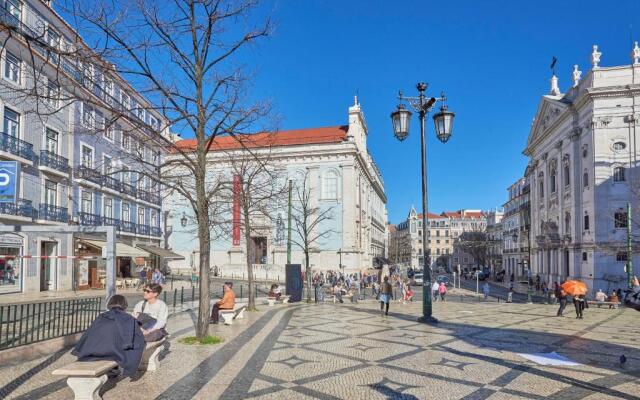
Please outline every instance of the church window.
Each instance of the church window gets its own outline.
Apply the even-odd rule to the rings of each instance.
[[[322,191],[324,199],[328,199],[335,200],[338,198],[338,175],[335,171],[331,170],[325,173],[323,179]]]

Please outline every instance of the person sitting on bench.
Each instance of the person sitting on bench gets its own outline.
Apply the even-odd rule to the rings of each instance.
[[[146,342],[152,342],[162,340],[167,334],[165,329],[168,316],[168,308],[165,302],[159,299],[160,294],[162,291],[162,285],[155,283],[151,283],[144,286],[143,293],[144,300],[136,304],[132,315],[138,320],[141,325]]]
[[[233,310],[235,306],[235,294],[232,289],[233,283],[231,282],[225,282],[223,288],[223,298],[214,304],[211,314],[210,319],[210,323],[217,324],[219,319],[219,311],[229,309]]]
[[[125,297],[121,295],[112,295],[107,304],[107,311],[99,315],[85,332],[75,346],[72,352],[80,361],[89,361],[110,360],[118,363],[118,371],[111,375],[133,376],[138,369],[145,347],[145,342],[143,334],[136,319],[126,312],[128,305]]]

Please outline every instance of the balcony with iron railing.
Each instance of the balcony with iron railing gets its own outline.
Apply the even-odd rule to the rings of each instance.
[[[136,225],[134,222],[122,220],[120,222],[120,231],[123,232],[132,233],[136,233]]]
[[[150,235],[151,231],[151,227],[148,225],[142,224],[138,224],[136,230],[137,233],[141,235]]]
[[[150,235],[154,237],[160,237],[162,236],[162,232],[160,228],[161,227],[158,227],[152,226]]]
[[[79,220],[79,224],[82,225],[93,226],[97,226],[101,224],[101,216],[97,214],[88,213],[84,212],[79,212],[78,214]]]
[[[66,158],[51,152],[47,150],[40,150],[39,165],[41,166],[51,168],[66,174],[70,171],[69,160]]]
[[[17,217],[21,217],[35,219],[37,218],[37,211],[33,208],[32,201],[24,199],[17,199],[17,202],[5,203],[0,203],[0,214],[4,214]]]
[[[136,197],[136,190],[135,186],[132,185],[121,181],[120,186],[120,192],[126,195],[128,195],[132,197]]]
[[[33,148],[32,144],[18,138],[5,133],[0,133],[0,150],[11,154],[26,160],[33,161],[34,157]]]
[[[102,181],[102,185],[107,188],[115,191],[120,192],[121,190],[121,182],[117,179],[112,176],[108,175],[104,175]]]
[[[67,223],[69,219],[68,209],[64,207],[59,207],[55,205],[41,203],[39,207],[39,218],[43,220],[59,222]]]
[[[102,220],[102,224],[106,226],[115,226],[119,231],[121,222],[119,219],[111,217],[108,217],[104,216]]]
[[[94,183],[98,185],[102,185],[103,178],[101,173],[99,171],[89,167],[81,165],[75,168],[74,174],[77,179],[82,179]]]

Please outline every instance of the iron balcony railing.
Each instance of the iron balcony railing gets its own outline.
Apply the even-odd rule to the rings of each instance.
[[[69,218],[68,209],[64,207],[59,207],[54,205],[41,203],[39,209],[39,218],[49,221],[64,222],[68,222]]]
[[[105,216],[104,218],[103,216],[103,225],[108,226],[115,226],[119,231],[121,222],[119,219]]]
[[[102,185],[107,188],[111,189],[115,191],[120,191],[121,189],[121,182],[117,179],[112,176],[105,175],[107,176],[103,176],[103,178]]]
[[[102,301],[100,297],[90,298],[6,305],[0,305],[0,350],[7,349],[82,332],[88,328],[91,323],[99,314],[102,310]]]
[[[160,228],[152,226],[151,229],[151,236],[158,237],[162,236],[162,232]]]
[[[137,192],[137,198],[147,202],[151,202],[151,193],[147,191],[142,189],[138,189]]]
[[[0,133],[0,150],[5,151],[28,160],[33,161],[34,157],[33,148],[32,144],[13,136],[9,135],[5,133]]]
[[[101,221],[101,216],[96,214],[89,213],[83,212],[79,212],[78,215],[79,219],[79,223],[82,225],[96,226],[100,225]]]
[[[120,231],[125,232],[132,233],[136,233],[136,225],[134,222],[121,220],[123,221],[120,221]]]
[[[64,173],[68,173],[70,169],[69,163],[68,159],[64,157],[51,152],[47,150],[41,150],[39,160],[39,164],[43,166],[49,167]]]
[[[132,185],[127,183],[121,182],[120,185],[120,191],[123,193],[132,197],[136,197],[136,188]]]
[[[102,186],[102,176],[100,172],[94,169],[82,165],[75,168],[75,177],[79,179],[83,179],[94,183]]]
[[[143,235],[150,235],[151,231],[151,227],[149,225],[139,224],[137,226],[137,233]]]
[[[35,219],[37,218],[37,211],[33,207],[31,200],[22,199],[18,199],[15,203],[0,203],[0,214],[6,214],[15,216],[24,217]]]

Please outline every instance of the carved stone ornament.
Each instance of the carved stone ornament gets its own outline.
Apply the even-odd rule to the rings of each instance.
[[[562,161],[563,165],[568,165],[570,162],[570,158],[569,154],[564,154],[562,158]]]
[[[559,149],[562,147],[563,143],[563,141],[561,140],[559,141],[555,144],[555,146],[558,150]]]
[[[548,153],[543,153],[541,157],[543,161],[546,161],[548,157]]]
[[[575,66],[574,64],[574,69],[572,73],[573,87],[577,87],[581,78],[582,71],[579,71],[577,63]]]
[[[634,47],[631,52],[631,57],[634,65],[636,65],[640,64],[640,48],[637,41],[634,42]]]
[[[591,56],[591,62],[594,70],[595,69],[599,67],[599,65],[602,53],[598,51],[598,47],[597,45],[593,45],[593,50]]]

